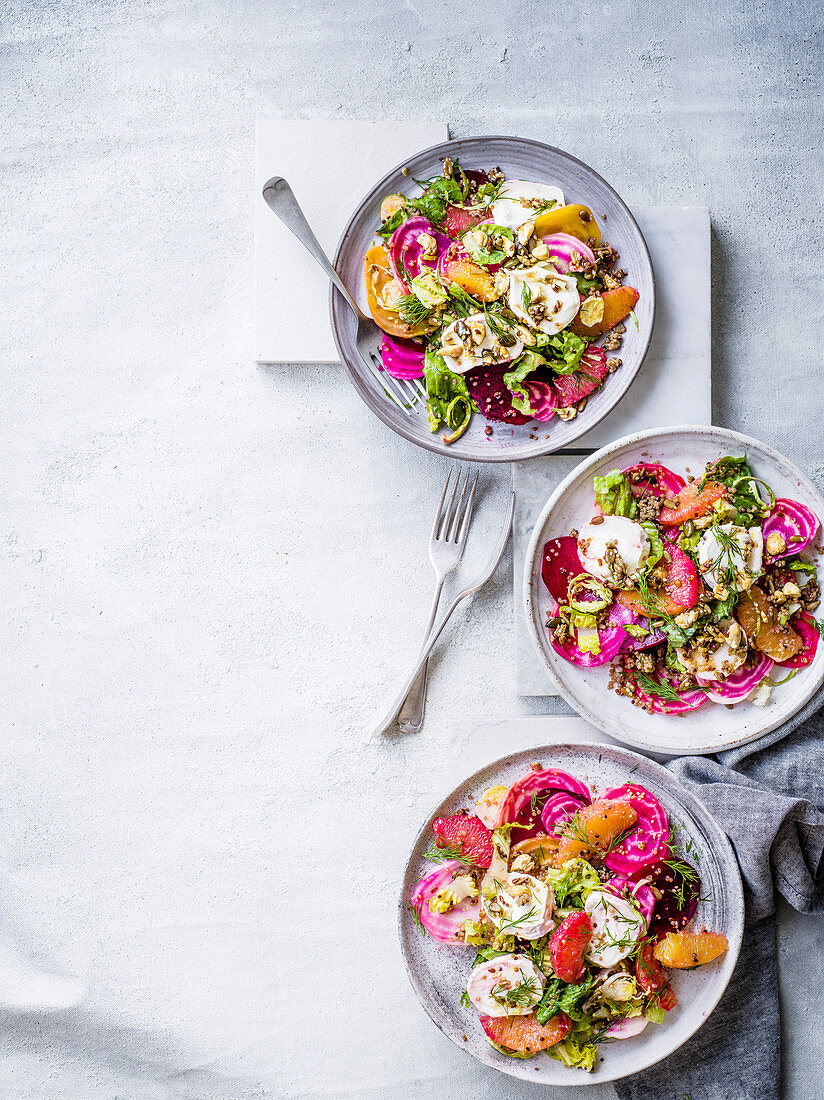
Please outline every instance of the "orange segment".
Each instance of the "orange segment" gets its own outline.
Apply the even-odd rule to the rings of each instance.
[[[403,206],[406,201],[405,197],[401,194],[392,194],[385,197],[382,201],[380,209],[380,215],[382,223],[387,220]]]
[[[583,808],[564,826],[558,850],[557,865],[561,866],[568,860],[575,857],[590,858],[598,852],[605,852],[619,835],[636,822],[638,814],[630,804],[622,801],[600,799]]]
[[[728,941],[726,936],[720,933],[704,931],[700,932],[669,932],[655,947],[653,953],[655,959],[665,966],[674,969],[689,969],[708,963],[721,956],[728,949]]]
[[[516,843],[513,848],[513,855],[528,854],[540,864],[553,864],[559,848],[559,837],[539,834]]]
[[[496,295],[493,278],[487,270],[468,258],[452,257],[445,260],[443,267],[443,273],[444,279],[456,284],[469,294],[483,301],[491,301],[495,299]]]
[[[601,292],[600,296],[604,303],[604,313],[601,320],[591,325],[584,324],[577,315],[570,325],[571,330],[579,335],[595,338],[605,333],[627,317],[637,303],[639,296],[637,291],[629,286],[622,286]]]
[[[776,610],[760,588],[753,586],[740,600],[735,612],[737,620],[749,639],[754,640],[755,646],[773,660],[780,663],[788,660],[797,654],[803,647],[803,639],[788,625],[782,625],[777,621]]]

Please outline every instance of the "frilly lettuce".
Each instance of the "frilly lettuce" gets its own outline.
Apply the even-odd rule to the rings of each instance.
[[[635,517],[637,508],[628,478],[620,470],[616,469],[603,476],[595,476],[593,480],[596,496],[596,502],[606,515],[616,515],[631,518]]]
[[[531,407],[529,395],[522,383],[529,374],[539,367],[546,365],[546,359],[541,355],[528,348],[512,365],[512,369],[503,374],[503,382],[511,392],[513,396],[512,403],[514,408],[524,415],[532,415],[535,410]]]
[[[602,884],[595,868],[584,859],[577,857],[566,861],[561,869],[549,868],[545,874],[545,881],[553,887],[556,905],[561,908],[573,895],[577,895],[578,907],[582,907],[585,899],[593,890],[601,888]]]
[[[554,372],[561,375],[570,375],[579,369],[582,357],[588,346],[587,342],[568,329],[549,338],[545,344],[553,358],[549,364]]]
[[[594,1043],[587,1043],[583,1038],[569,1035],[564,1040],[547,1050],[546,1054],[571,1068],[578,1068],[591,1073],[594,1069],[597,1061],[598,1049]]]

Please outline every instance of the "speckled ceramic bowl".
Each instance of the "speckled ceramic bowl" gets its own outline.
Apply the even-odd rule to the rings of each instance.
[[[414,990],[433,1022],[457,1045],[483,1063],[511,1076],[548,1085],[581,1086],[615,1080],[649,1067],[679,1048],[705,1021],[718,1002],[731,977],[740,948],[744,918],[743,894],[738,866],[729,841],[703,805],[660,765],[623,749],[591,743],[560,743],[516,753],[488,766],[465,780],[432,812],[417,837],[404,876],[399,914],[401,949]],[[508,1058],[487,1042],[474,1008],[461,1006],[460,999],[471,967],[473,949],[439,943],[421,934],[414,921],[408,903],[417,880],[433,866],[422,858],[432,839],[432,820],[472,806],[485,788],[497,784],[509,785],[526,774],[531,763],[561,768],[599,790],[631,781],[644,786],[660,801],[673,824],[680,825],[679,840],[693,854],[702,879],[702,899],[694,922],[725,934],[730,942],[727,953],[714,962],[691,972],[673,972],[672,986],[680,1002],[661,1025],[650,1025],[638,1037],[602,1044],[602,1056],[592,1074],[569,1068],[543,1054],[526,1060]]]
[[[337,290],[330,289],[331,325],[339,355],[362,399],[385,424],[413,443],[451,457],[476,461],[511,461],[549,453],[568,446],[600,422],[624,396],[641,367],[651,339],[655,309],[655,292],[652,265],[642,234],[628,208],[613,189],[591,168],[563,151],[535,141],[511,137],[479,137],[443,143],[420,152],[392,170],[369,191],[346,226],[334,258],[335,267],[367,317],[363,258],[380,223],[379,210],[382,197],[391,193],[419,194],[414,181],[441,174],[441,158],[448,156],[466,168],[501,167],[508,178],[522,178],[560,185],[568,201],[587,204],[598,217],[605,239],[619,251],[621,265],[627,272],[627,282],[641,294],[635,310],[639,329],[629,323],[620,352],[623,364],[590,399],[583,413],[566,423],[556,417],[546,424],[534,422],[517,426],[494,423],[491,437],[484,433],[489,422],[476,413],[467,432],[452,445],[443,444],[442,432],[431,433],[422,404],[410,418],[387,398],[381,386],[363,363],[356,348],[356,320]],[[376,327],[376,348],[380,340]]]
[[[546,625],[549,597],[540,574],[545,541],[576,529],[591,516],[594,501],[593,476],[642,461],[659,462],[682,475],[687,467],[697,476],[709,462],[725,454],[747,455],[755,474],[769,484],[777,496],[800,500],[824,522],[824,499],[801,472],[772,448],[750,437],[717,427],[685,426],[632,434],[602,449],[580,464],[555,490],[538,519],[526,555],[523,594],[523,605],[530,631],[549,675],[565,699],[582,717],[621,742],[650,751],[672,754],[713,753],[755,740],[787,721],[808,702],[824,681],[824,645],[820,645],[811,665],[774,690],[769,704],[762,708],[746,701],[728,707],[709,702],[695,711],[679,715],[650,714],[607,688],[609,665],[583,669],[561,658],[550,645]],[[819,584],[824,583],[824,573],[819,562]]]

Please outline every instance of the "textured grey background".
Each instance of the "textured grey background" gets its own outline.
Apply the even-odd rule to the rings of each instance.
[[[402,983],[393,928],[395,874],[421,815],[447,787],[439,770],[452,716],[549,712],[563,704],[520,700],[513,694],[511,578],[507,570],[458,617],[433,665],[428,721],[420,737],[375,743],[366,733],[418,643],[431,583],[424,545],[443,462],[394,438],[361,406],[336,368],[255,368],[251,360],[253,123],[256,115],[449,118],[454,136],[500,131],[553,142],[589,162],[632,204],[706,204],[712,213],[715,420],[770,441],[824,482],[820,412],[821,4],[441,3],[26,3],[10,2],[2,20],[2,356],[5,369],[0,466],[4,505],[2,677],[7,731],[0,772],[1,871],[33,899],[52,948],[89,981],[90,1007],[46,1021],[28,1016],[4,1020],[0,1057],[7,1093],[36,1100],[244,1097],[537,1096],[473,1066],[433,1030]],[[819,1000],[811,921],[786,916],[780,933],[789,1098],[814,1100],[821,1068],[808,1060]],[[290,959],[330,957],[365,898],[373,957],[386,959],[386,981],[366,978],[357,952],[295,974]],[[336,894],[339,928],[294,914],[309,903],[307,850],[324,852],[324,883]],[[346,825],[306,811],[307,774],[321,776],[324,802],[345,809]],[[479,532],[496,524],[509,471],[490,472]],[[204,920],[197,974],[168,928],[196,928]],[[440,1060],[437,1076],[414,1075],[420,1049]]]

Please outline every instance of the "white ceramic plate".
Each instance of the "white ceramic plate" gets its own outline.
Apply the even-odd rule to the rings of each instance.
[[[770,447],[750,437],[716,427],[682,426],[632,434],[602,449],[573,470],[550,497],[537,522],[526,554],[523,597],[528,626],[548,673],[560,693],[581,716],[619,741],[651,751],[669,754],[713,753],[755,740],[787,721],[807,703],[824,681],[824,645],[820,645],[811,665],[774,690],[768,706],[762,708],[745,701],[729,708],[709,702],[695,711],[679,715],[650,714],[608,689],[609,665],[586,669],[575,666],[558,655],[549,643],[546,623],[549,596],[540,574],[544,542],[578,528],[591,516],[594,501],[593,476],[640,462],[660,462],[682,476],[688,467],[697,477],[708,462],[726,454],[747,455],[754,472],[771,486],[776,496],[797,499],[824,521],[824,499],[802,472]],[[824,580],[819,562],[819,584]]]
[[[623,365],[591,395],[583,412],[570,422],[554,418],[545,425],[533,421],[516,426],[486,420],[474,414],[468,430],[452,445],[443,443],[443,431],[431,433],[423,405],[417,406],[411,417],[386,398],[384,390],[364,364],[357,347],[355,318],[336,289],[330,285],[330,316],[333,335],[342,362],[361,397],[384,423],[397,433],[421,447],[455,458],[483,462],[509,462],[548,453],[571,445],[604,418],[624,396],[639,371],[651,339],[655,310],[655,286],[651,261],[643,235],[628,208],[613,189],[594,170],[560,149],[522,138],[491,136],[453,140],[424,150],[391,171],[369,191],[346,226],[332,262],[368,317],[365,294],[363,258],[380,223],[379,210],[382,198],[391,193],[419,194],[414,181],[441,174],[441,158],[448,156],[466,168],[500,167],[508,178],[552,182],[563,189],[568,202],[582,202],[605,219],[604,236],[621,254],[620,266],[627,271],[627,282],[641,294],[635,312],[637,325],[628,324],[620,352]],[[374,328],[375,347],[381,334]],[[485,435],[491,425],[494,434]]]
[[[740,947],[744,920],[743,894],[738,866],[729,841],[703,805],[660,765],[636,754],[608,745],[563,742],[516,753],[485,767],[464,781],[434,810],[419,833],[405,871],[399,910],[399,926],[402,952],[412,986],[431,1019],[456,1045],[487,1065],[514,1077],[546,1085],[581,1086],[606,1082],[637,1073],[671,1054],[695,1033],[716,1006],[733,973]],[[543,1054],[523,1061],[505,1056],[489,1045],[479,1023],[477,1012],[460,1004],[475,950],[441,943],[419,933],[408,905],[415,884],[433,865],[422,858],[432,839],[432,820],[472,806],[485,788],[500,783],[508,786],[526,774],[532,762],[563,769],[598,790],[632,781],[644,786],[660,801],[673,824],[679,824],[682,847],[698,854],[695,861],[702,879],[702,899],[693,924],[725,933],[730,944],[727,953],[714,962],[691,972],[673,972],[672,986],[680,1002],[661,1025],[650,1025],[638,1037],[602,1045],[603,1054],[592,1075],[567,1067]]]

